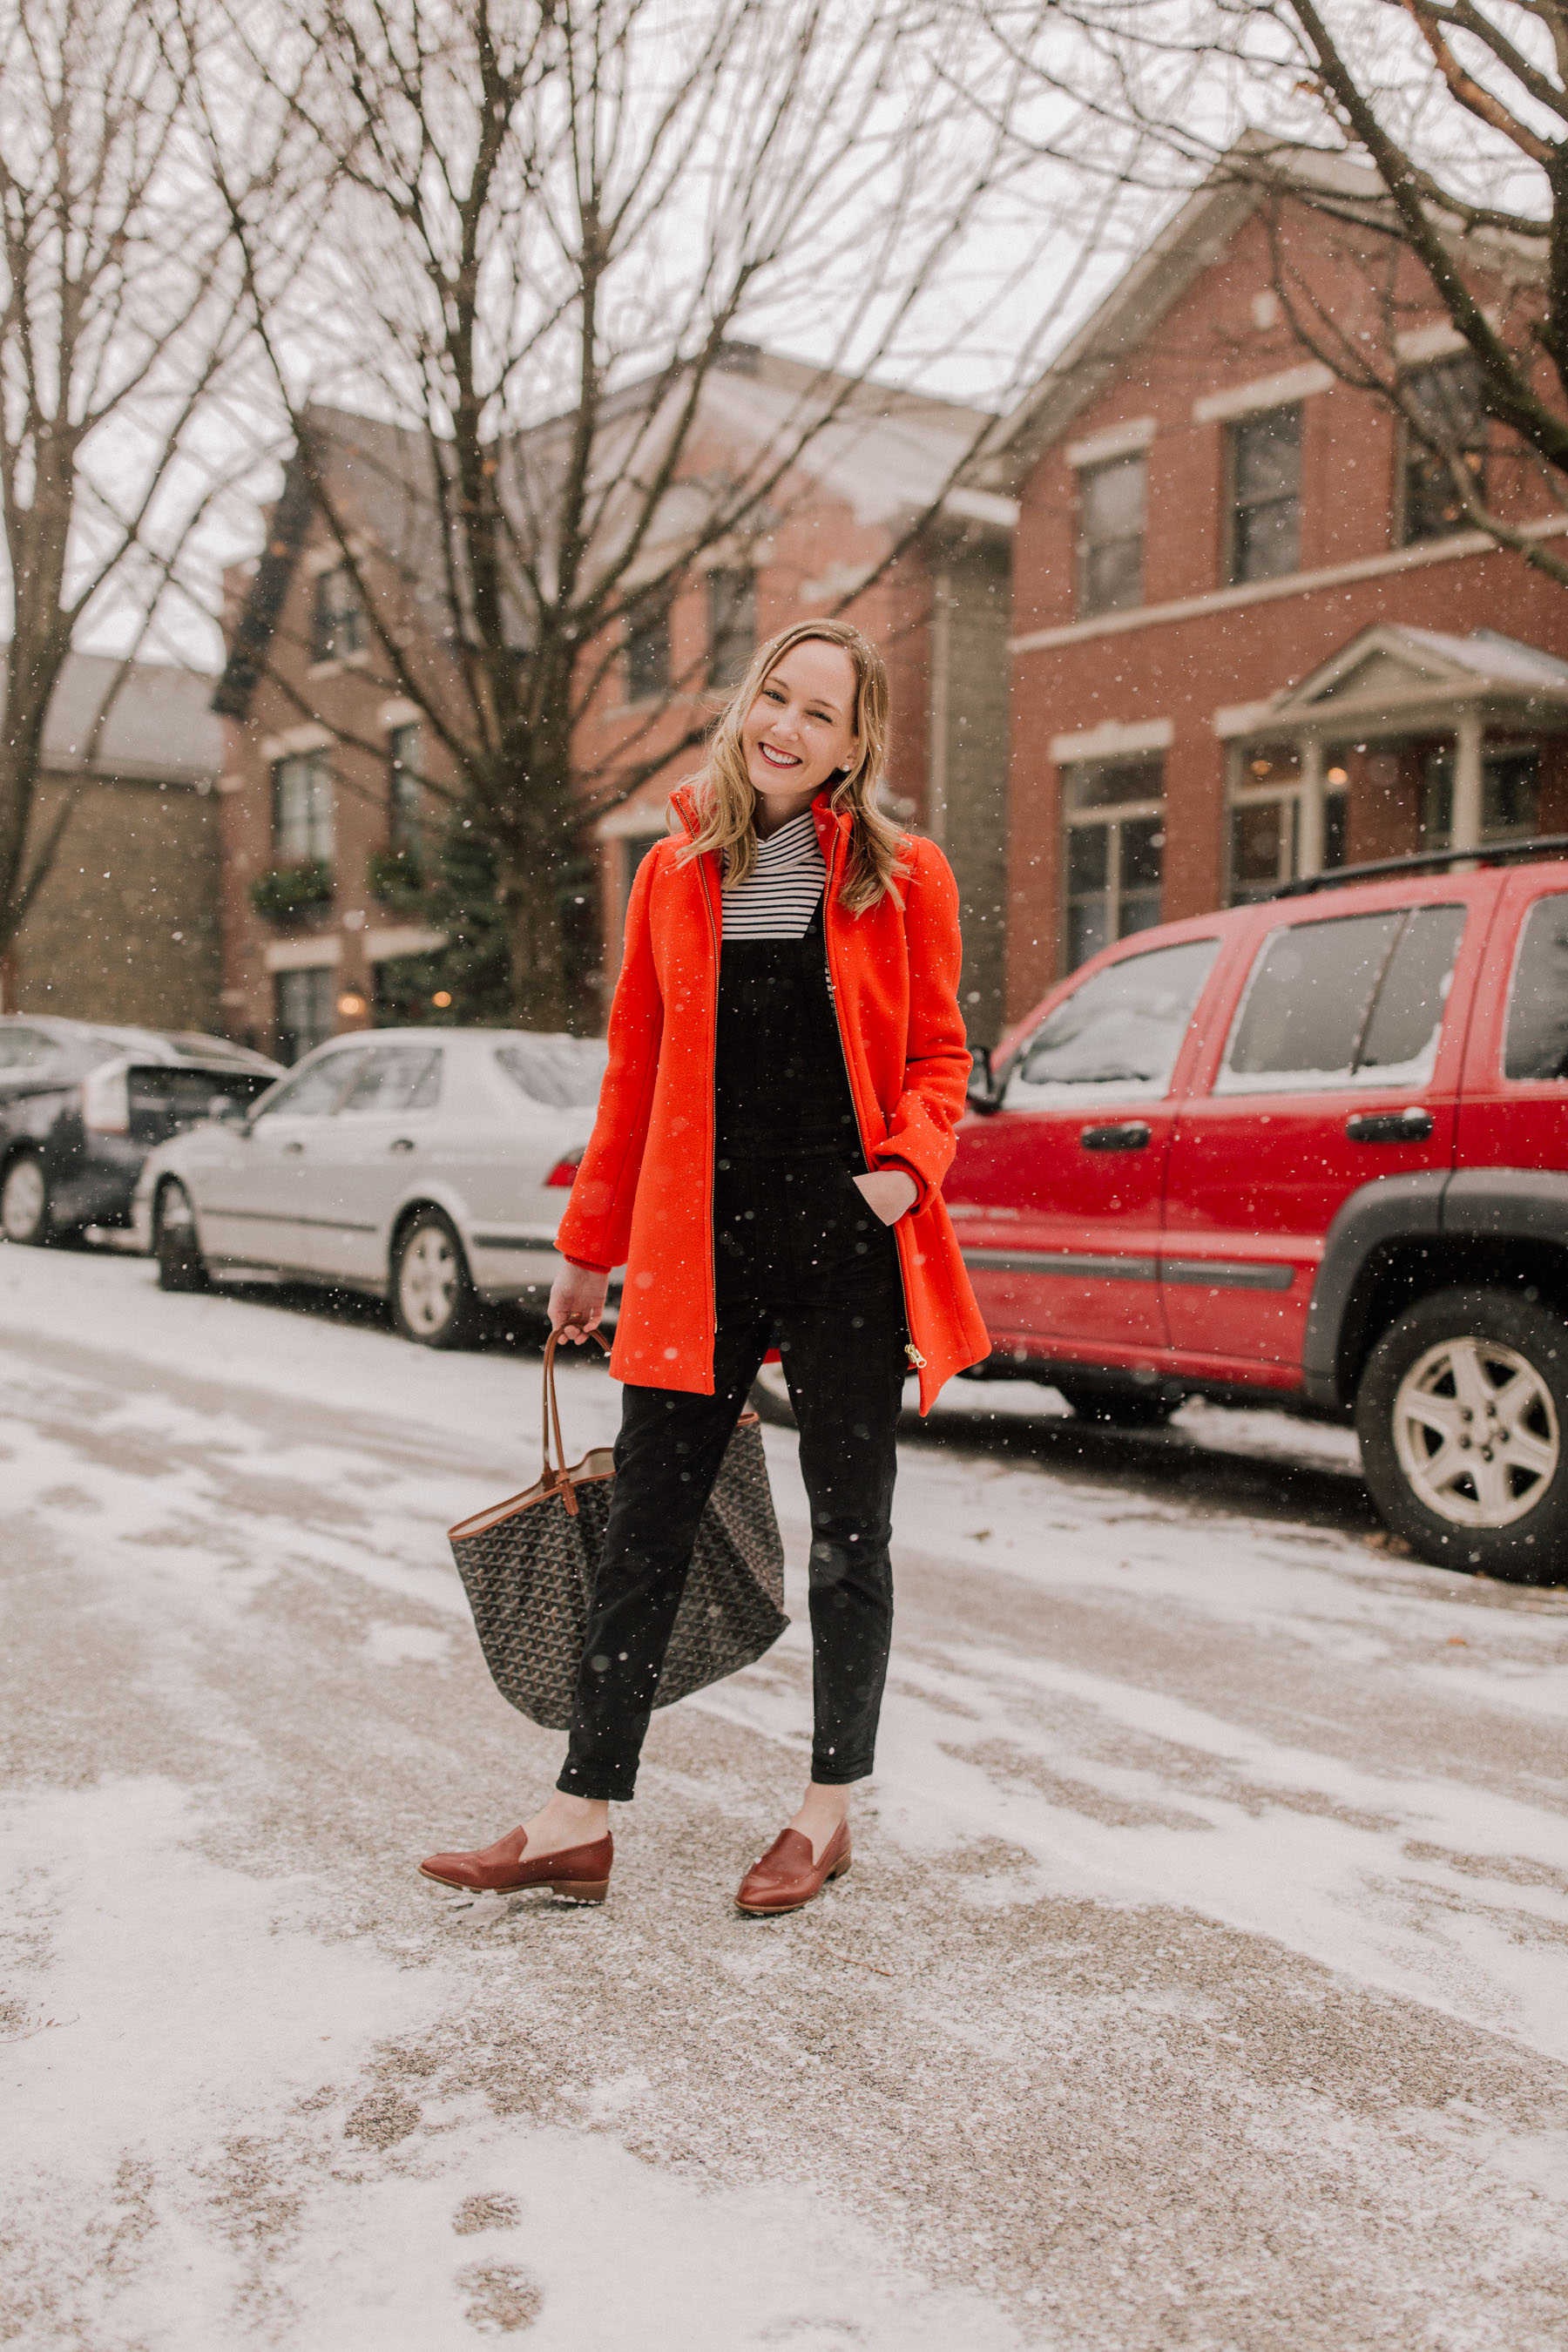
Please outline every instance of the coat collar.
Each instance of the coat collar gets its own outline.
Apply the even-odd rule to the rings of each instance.
[[[829,789],[825,786],[816,796],[811,805],[816,833],[825,858],[830,858],[835,837],[843,837],[850,831],[852,820],[847,810],[833,810]],[[670,794],[670,803],[689,838],[694,838],[700,826],[700,817],[695,793],[690,786],[683,783]]]

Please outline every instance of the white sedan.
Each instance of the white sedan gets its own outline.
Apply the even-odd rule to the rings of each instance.
[[[360,1033],[320,1045],[244,1113],[223,1112],[153,1150],[142,1167],[132,1217],[142,1245],[156,1253],[164,1289],[204,1288],[214,1277],[270,1275],[387,1297],[405,1337],[434,1347],[459,1345],[476,1323],[479,1303],[543,1297],[561,1263],[552,1244],[576,1163],[591,1131],[606,1054],[603,1042],[507,1030],[410,1030]]]

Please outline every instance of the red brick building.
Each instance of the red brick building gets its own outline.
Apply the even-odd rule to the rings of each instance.
[[[745,542],[709,548],[616,649],[578,722],[574,759],[584,789],[605,794],[668,747],[669,760],[597,824],[605,997],[613,982],[626,889],[639,856],[662,832],[668,791],[701,756],[689,740],[760,637],[802,615],[847,611],[884,649],[895,683],[890,798],[897,814],[947,843],[964,894],[969,956],[964,985],[977,1034],[994,1036],[1002,1024],[1007,613],[1012,501],[985,488],[956,492],[911,536],[986,422],[983,413],[864,384],[801,451]],[[224,780],[225,1009],[230,1029],[289,1059],[325,1035],[389,1016],[391,967],[440,941],[388,885],[388,856],[430,823],[419,781],[442,775],[416,709],[377,683],[370,638],[336,547],[296,467],[270,519],[264,555],[232,583],[229,667],[219,698],[230,724]],[[442,604],[433,556],[417,552],[421,445],[374,421],[326,411],[314,419],[339,511],[353,516],[355,562],[395,601],[399,626],[432,638]],[[793,443],[816,373],[744,347],[709,378],[681,475],[694,483],[754,462],[757,450]],[[691,525],[677,483],[642,559],[642,575],[657,581]],[[302,903],[288,878],[300,874],[316,895]]]
[[[1480,416],[1469,362],[1423,280],[1387,269],[1388,241],[1300,205],[1279,211],[1256,189],[1222,173],[1194,194],[1007,425],[985,479],[1017,500],[1012,650],[1007,1002],[1013,1018],[1098,946],[1140,927],[1247,898],[1327,866],[1568,827],[1568,593],[1457,520],[1452,484],[1386,402],[1304,354],[1278,289],[1294,282],[1339,326],[1379,341],[1419,400],[1441,405],[1496,508],[1543,532],[1563,529],[1518,457]],[[1368,177],[1328,164],[1352,198],[1370,191]]]

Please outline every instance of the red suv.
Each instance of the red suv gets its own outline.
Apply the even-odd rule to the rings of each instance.
[[[1154,1423],[1190,1393],[1355,1418],[1369,1486],[1388,1525],[1426,1559],[1526,1581],[1557,1580],[1568,1561],[1568,865],[1556,837],[1463,860],[1412,859],[1328,876],[1268,901],[1136,933],[1076,971],[979,1064],[946,1197],[994,1345],[983,1375],[1048,1378],[1080,1412],[1112,1422]]]

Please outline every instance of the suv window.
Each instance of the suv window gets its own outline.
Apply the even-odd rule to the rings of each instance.
[[[1531,909],[1523,931],[1510,994],[1504,1060],[1504,1076],[1514,1081],[1552,1081],[1568,1077],[1568,894],[1556,894],[1539,899]]]
[[[1218,939],[1199,939],[1130,956],[1092,974],[1050,1013],[1012,1063],[1004,1097],[1004,1108],[1044,1108],[1061,1100],[1081,1102],[1088,1087],[1114,1092],[1118,1099],[1159,1097],[1167,1091],[1177,1055],[1218,949]]]
[[[345,1087],[369,1057],[369,1048],[338,1050],[310,1064],[271,1094],[266,1100],[265,1116],[328,1117],[336,1108]]]
[[[1292,1090],[1360,1084],[1423,1085],[1430,1076],[1464,920],[1464,907],[1451,903],[1289,925],[1268,934],[1256,961],[1215,1087],[1215,1094]]]
[[[558,1108],[586,1108],[596,1105],[608,1052],[603,1041],[551,1036],[536,1036],[499,1046],[496,1052],[496,1063],[519,1091],[539,1105]]]
[[[373,1113],[394,1114],[433,1108],[438,1099],[443,1059],[440,1048],[390,1046],[371,1051],[362,1058],[355,1056],[359,1070],[339,1108],[340,1113]]]

